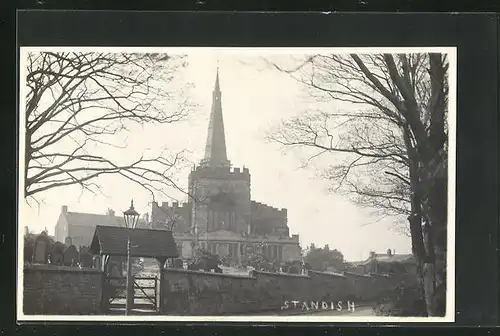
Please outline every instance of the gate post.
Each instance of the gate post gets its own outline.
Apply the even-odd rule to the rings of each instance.
[[[165,274],[163,267],[160,271],[159,286],[159,313],[161,314],[165,314],[164,294],[163,285],[163,281]]]
[[[163,314],[165,313],[164,302],[163,286],[164,272],[164,267],[166,260],[166,258],[158,258],[160,278],[159,279],[159,285],[158,283],[159,289],[159,300],[158,308],[159,314]]]
[[[106,276],[104,272],[102,272],[101,293],[101,311],[104,315],[105,314],[109,313],[109,309],[108,305],[109,299],[108,300],[107,280]]]

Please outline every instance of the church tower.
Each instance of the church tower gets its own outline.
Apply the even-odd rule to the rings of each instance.
[[[238,235],[248,231],[251,207],[250,196],[250,174],[248,168],[231,168],[231,163],[227,156],[226,142],[222,109],[222,95],[220,83],[218,67],[212,97],[212,103],[205,148],[205,154],[199,165],[189,174],[189,192],[193,199],[191,222],[192,231],[203,246],[204,239],[208,240],[211,232],[229,231]]]

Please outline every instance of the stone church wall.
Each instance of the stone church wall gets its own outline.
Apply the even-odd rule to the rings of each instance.
[[[164,225],[170,221],[175,220],[175,224],[172,229],[173,232],[185,233],[190,232],[191,221],[192,203],[179,203],[175,202],[171,203],[165,202],[161,203],[161,207],[157,202],[153,202],[152,206],[151,221],[154,227],[158,229],[166,228]]]
[[[287,224],[287,209],[278,209],[262,203],[253,201],[251,203],[251,221],[254,233],[264,235],[274,235],[278,234],[281,236],[289,236],[289,230]]]
[[[210,230],[215,230],[215,228],[209,227],[208,222],[215,212],[219,216],[226,216],[228,213],[235,217],[231,230],[237,232],[247,232],[247,224],[250,217],[250,176],[246,168],[242,173],[239,169],[219,168],[198,168],[190,174],[190,191],[199,202],[195,202],[192,214],[200,235]],[[218,201],[215,201],[218,197],[222,198]]]
[[[300,260],[300,246],[297,244],[284,244],[283,246],[282,257],[284,262],[289,261],[293,261]]]

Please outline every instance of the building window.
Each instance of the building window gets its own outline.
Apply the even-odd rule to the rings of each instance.
[[[233,212],[231,214],[231,229],[234,229],[232,230],[236,229],[236,214],[237,213]]]
[[[232,243],[230,244],[229,245],[229,254],[231,258],[235,258],[237,257],[237,253],[238,247],[236,243]]]
[[[271,247],[270,256],[271,260],[276,260],[277,258],[277,247],[276,245],[272,245]]]
[[[208,224],[208,229],[209,231],[213,231],[214,229],[214,211],[209,210],[211,211],[207,212],[209,213]]]
[[[216,254],[216,244],[214,243],[208,243],[208,251],[213,254]]]
[[[213,224],[214,224],[213,226],[214,230],[218,230],[219,228],[219,219],[218,212],[214,212],[213,215]]]
[[[231,226],[231,217],[229,212],[224,213],[225,223],[224,227],[225,229],[229,229]]]

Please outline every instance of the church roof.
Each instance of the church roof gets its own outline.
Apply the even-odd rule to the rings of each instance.
[[[221,94],[219,80],[219,73],[217,67],[217,73],[214,87],[211,113],[209,123],[204,157],[201,163],[206,166],[217,167],[230,167],[230,162],[227,157],[226,143],[221,100]]]
[[[123,217],[119,216],[110,215],[102,214],[80,213],[76,212],[68,212],[65,214],[67,222],[71,226],[79,226],[95,228],[96,226],[101,225],[119,227],[125,227],[125,222]],[[140,227],[147,228],[147,223],[143,219],[139,219],[137,226],[139,229]]]
[[[131,255],[135,257],[164,258],[174,258],[178,257],[177,247],[171,231],[164,230],[142,229],[134,229],[130,230],[123,227],[97,226],[94,234],[90,248],[90,253],[94,254],[107,255],[123,256],[127,255],[127,247],[128,235],[130,235],[131,246]]]

